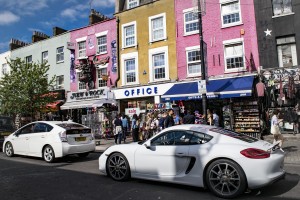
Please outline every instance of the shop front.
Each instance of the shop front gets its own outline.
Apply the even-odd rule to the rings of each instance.
[[[67,95],[67,100],[65,104],[61,106],[61,110],[66,110],[67,115],[65,119],[70,119],[78,123],[83,124],[91,128],[95,136],[112,136],[112,127],[111,122],[114,117],[117,113],[118,110],[117,103],[114,99],[113,93],[107,88],[103,88],[101,89],[96,89],[87,91],[77,92],[69,92]]]
[[[224,128],[247,134],[255,137],[259,137],[260,129],[259,117],[260,111],[259,111],[257,98],[253,92],[253,87],[255,79],[255,75],[251,74],[251,75],[236,77],[213,79],[208,80],[206,84],[206,94],[208,99],[207,108],[211,111],[215,110],[218,115],[219,115],[221,124]],[[196,113],[202,113],[202,100],[201,102],[202,95],[200,87],[200,80],[191,82],[179,83],[174,84],[161,98],[163,102],[171,102],[179,107],[180,114],[183,116],[186,110],[196,111]]]

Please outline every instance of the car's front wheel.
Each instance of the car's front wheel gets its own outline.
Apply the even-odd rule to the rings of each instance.
[[[9,142],[8,141],[5,145],[5,152],[6,156],[11,157],[14,155],[14,150],[12,144]]]
[[[44,147],[43,152],[43,158],[46,162],[51,163],[55,161],[55,153],[53,149],[50,145],[48,145]]]
[[[206,172],[206,183],[209,189],[217,196],[223,198],[233,198],[241,194],[246,190],[247,184],[245,175],[241,167],[236,163],[230,160],[226,159],[222,159],[214,161],[210,164]]]
[[[129,179],[130,177],[130,168],[128,162],[126,158],[123,154],[119,153],[114,153],[108,157],[106,168],[107,166],[107,172],[109,176],[113,179],[117,181],[125,181]]]

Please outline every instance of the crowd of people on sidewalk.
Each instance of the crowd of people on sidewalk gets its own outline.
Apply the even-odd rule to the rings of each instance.
[[[175,125],[184,124],[206,124],[210,125],[219,126],[219,117],[215,110],[213,113],[209,110],[207,110],[207,116],[199,114],[199,111],[195,111],[193,115],[189,109],[183,117],[174,114],[174,109],[170,109],[166,112],[162,112],[156,111],[147,113],[146,119],[142,120],[135,113],[132,117],[130,123],[128,119],[125,115],[118,114],[112,122],[115,142],[117,144],[121,144],[122,140],[125,144],[126,140],[126,136],[127,132],[131,132],[132,138],[134,142],[140,141],[148,139],[159,132],[164,129]]]

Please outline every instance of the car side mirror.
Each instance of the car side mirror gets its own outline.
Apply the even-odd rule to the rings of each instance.
[[[147,149],[150,149],[151,147],[151,141],[149,140],[145,142],[144,145]]]

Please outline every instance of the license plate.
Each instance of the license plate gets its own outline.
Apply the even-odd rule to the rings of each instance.
[[[86,137],[77,137],[76,136],[75,141],[85,141],[86,139]]]

